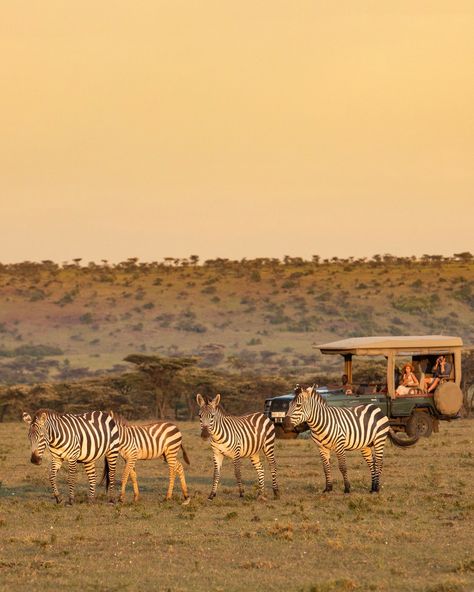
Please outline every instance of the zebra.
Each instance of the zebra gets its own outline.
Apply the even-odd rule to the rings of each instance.
[[[300,388],[295,389],[296,396],[290,404],[284,420],[284,428],[288,430],[305,421],[310,427],[312,439],[318,447],[324,470],[326,482],[324,492],[330,492],[333,488],[330,464],[331,449],[336,452],[339,467],[344,480],[344,493],[350,493],[350,483],[348,479],[345,455],[345,450],[360,450],[371,471],[371,492],[378,492],[380,488],[380,480],[383,463],[383,453],[385,441],[388,435],[393,443],[399,446],[410,446],[418,442],[418,436],[408,439],[399,439],[391,428],[387,417],[378,406],[372,404],[346,408],[329,406],[323,398],[318,394],[314,386],[304,390]]]
[[[80,415],[64,414],[48,409],[41,409],[36,411],[33,418],[27,413],[23,412],[23,419],[29,427],[28,435],[31,446],[31,462],[37,465],[41,464],[44,451],[48,446],[52,459],[49,477],[56,502],[61,503],[62,499],[56,483],[57,473],[63,461],[68,461],[68,481],[69,497],[68,502],[71,506],[74,502],[74,492],[78,462],[83,464],[87,475],[89,484],[88,497],[90,502],[94,501],[96,481],[95,461],[104,456],[107,462],[110,485],[110,502],[114,501],[115,470],[119,451],[119,431],[113,419],[109,414],[98,411],[89,412]]]
[[[241,475],[241,458],[249,457],[258,474],[258,498],[264,500],[264,469],[258,452],[263,451],[270,465],[274,497],[279,498],[274,452],[275,432],[273,423],[261,412],[243,416],[226,415],[219,405],[221,397],[218,393],[215,398],[206,402],[201,394],[197,394],[196,399],[199,406],[199,413],[202,439],[212,438],[211,445],[213,453],[214,467],[213,487],[207,499],[212,500],[216,495],[223,460],[224,456],[232,458],[240,496],[243,497],[244,493]]]
[[[129,476],[131,477],[134,493],[134,502],[139,500],[139,490],[135,465],[137,460],[145,460],[163,457],[169,468],[169,484],[165,500],[171,499],[173,491],[176,474],[178,474],[184,498],[183,506],[190,502],[183,466],[177,458],[178,450],[182,450],[184,460],[189,466],[190,462],[188,456],[182,444],[182,434],[176,425],[166,422],[160,422],[141,426],[131,425],[120,415],[110,412],[118,427],[120,438],[119,454],[126,462],[123,473],[119,501],[123,502],[125,498],[125,491]],[[107,468],[105,465],[103,478],[108,484],[107,475]]]

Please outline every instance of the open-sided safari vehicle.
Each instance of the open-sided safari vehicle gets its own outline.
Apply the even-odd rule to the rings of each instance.
[[[384,336],[351,338],[316,346],[322,354],[339,355],[343,358],[344,384],[334,388],[318,389],[329,405],[338,406],[354,406],[368,403],[378,405],[388,417],[393,428],[399,431],[405,431],[409,436],[420,435],[427,437],[438,430],[438,420],[451,420],[460,412],[463,400],[461,388],[461,354],[463,343],[460,337],[431,335],[427,336]],[[386,375],[382,381],[353,382],[353,366],[358,356],[379,358],[385,361]],[[294,394],[267,399],[265,403],[265,414],[276,423],[277,437],[297,437],[307,426],[297,426],[294,432],[285,433],[281,424]],[[402,379],[402,370],[409,363],[418,385],[406,387],[400,384]]]

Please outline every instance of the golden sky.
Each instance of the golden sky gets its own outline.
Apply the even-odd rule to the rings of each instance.
[[[474,251],[474,5],[473,1],[379,1],[177,0],[108,1],[8,0],[0,6],[0,130],[0,261],[85,259],[119,261],[132,256],[147,260],[198,254],[201,258],[299,255],[362,256],[388,252],[401,255]]]

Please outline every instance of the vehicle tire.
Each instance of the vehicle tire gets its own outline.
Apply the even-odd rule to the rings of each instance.
[[[433,429],[433,422],[432,418],[428,413],[420,411],[414,411],[407,421],[406,428],[406,432],[409,437],[413,437],[418,435],[425,437],[430,437],[432,433]]]
[[[298,437],[298,433],[294,431],[286,432],[281,425],[275,425],[275,431],[277,440],[278,439],[295,439]]]
[[[434,393],[434,402],[437,409],[441,414],[448,416],[455,416],[461,409],[463,402],[463,395],[459,386],[452,382],[446,382],[441,384],[440,384]]]

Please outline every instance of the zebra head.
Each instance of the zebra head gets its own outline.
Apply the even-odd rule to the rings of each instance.
[[[37,465],[41,464],[42,458],[47,445],[47,442],[45,426],[47,418],[47,413],[43,411],[35,414],[34,420],[28,413],[23,413],[23,419],[28,426],[29,426],[28,437],[30,441],[31,449],[31,462]]]
[[[214,427],[214,422],[220,399],[220,394],[217,394],[215,398],[208,402],[207,403],[201,394],[197,394],[196,399],[199,406],[199,413],[201,432],[201,437],[204,439],[208,439],[212,434]]]
[[[290,404],[288,410],[284,419],[283,426],[286,431],[291,431],[296,426],[306,421],[310,412],[310,408],[308,403],[310,398],[314,391],[315,387],[314,385],[306,389],[298,388],[298,393],[295,388],[295,397]]]

